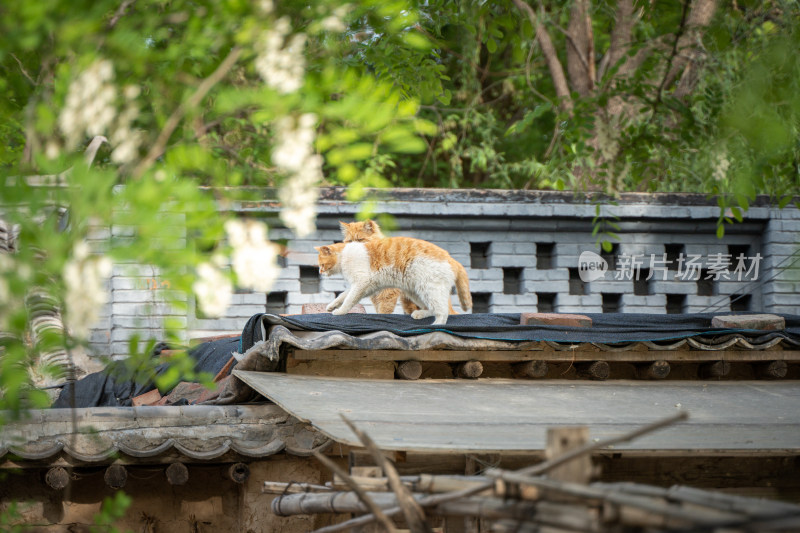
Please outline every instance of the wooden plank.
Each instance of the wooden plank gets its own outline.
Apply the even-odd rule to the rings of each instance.
[[[589,362],[601,359],[608,362],[653,362],[661,360],[672,362],[712,362],[716,361],[741,362],[762,362],[777,361],[800,362],[800,350],[720,350],[716,351],[706,350],[665,351],[659,350],[600,351],[595,350],[581,349],[560,351],[506,350],[360,350],[338,349],[314,350],[293,350],[291,357],[298,361],[326,360],[338,362],[351,361],[403,361],[407,360],[449,362],[476,360],[484,362],[519,362],[533,360],[541,360],[551,362]]]
[[[531,381],[507,379],[403,381],[305,377],[274,373],[234,371],[235,375],[298,418],[309,422],[334,439],[344,444],[360,446],[340,417],[344,414],[373,438],[382,449],[449,453],[541,451],[545,449],[545,432],[549,427],[589,426],[591,438],[609,438],[673,414],[680,408],[690,412],[689,420],[630,443],[620,445],[618,450],[637,450],[700,453],[780,454],[792,449],[800,453],[800,387],[792,383],[765,381],[718,382],[660,381],[566,382],[562,380]]]
[[[354,377],[380,379],[393,379],[395,372],[394,361],[376,360],[355,361],[351,360],[343,361],[321,360],[297,360],[290,356],[287,358],[286,373],[294,375],[340,377]]]

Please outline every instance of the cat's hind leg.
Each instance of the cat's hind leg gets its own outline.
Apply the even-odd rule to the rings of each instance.
[[[449,313],[449,291],[430,291],[424,294],[420,294],[421,303],[423,308],[415,311],[411,314],[412,318],[419,319],[434,316],[435,318],[432,325],[439,325],[446,324]]]

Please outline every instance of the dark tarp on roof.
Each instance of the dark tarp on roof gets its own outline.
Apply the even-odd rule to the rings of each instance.
[[[351,335],[358,335],[380,331],[387,331],[400,336],[411,336],[438,331],[461,337],[523,342],[546,341],[578,343],[587,342],[612,343],[671,340],[703,335],[745,333],[755,336],[777,334],[800,344],[800,315],[782,315],[786,322],[786,329],[780,332],[711,328],[712,318],[723,313],[658,315],[648,314],[585,314],[593,320],[592,328],[557,326],[530,326],[520,325],[520,314],[470,314],[450,315],[446,325],[432,326],[433,318],[416,320],[406,315],[385,315],[352,313],[341,316],[326,314],[282,316],[263,314],[263,320],[272,325],[281,325],[294,330],[323,331],[339,331]]]
[[[75,382],[66,384],[59,395],[51,406],[53,408],[112,406],[128,407],[132,405],[133,398],[157,388],[153,379],[167,370],[169,364],[163,363],[156,367],[154,378],[139,382],[123,377],[126,372],[117,372],[112,364],[103,371],[90,374]],[[220,339],[200,344],[189,351],[189,355],[195,362],[194,369],[195,373],[206,372],[213,376],[217,375],[231,358],[231,354],[239,348],[240,337]],[[158,358],[159,349],[152,355]]]
[[[240,337],[226,338],[204,343],[190,350],[190,356],[196,360],[195,371],[204,371],[216,376],[234,353],[246,355],[236,367],[241,370],[273,371],[277,368],[281,345],[287,343],[305,349],[322,349],[339,345],[362,349],[393,348],[413,349],[417,339],[452,348],[460,348],[461,340],[505,343],[505,350],[511,345],[541,341],[565,343],[602,343],[607,344],[656,341],[672,341],[695,337],[708,338],[736,334],[762,342],[766,339],[784,339],[792,344],[800,345],[800,315],[784,315],[786,329],[782,331],[761,331],[711,328],[711,320],[716,314],[653,315],[649,314],[587,314],[594,321],[591,328],[556,326],[520,326],[520,314],[473,314],[451,315],[446,326],[431,326],[432,318],[417,320],[405,315],[351,314],[340,316],[322,314],[283,316],[268,314],[255,314],[247,321]],[[131,406],[133,398],[156,388],[152,380],[142,383],[115,378],[113,371],[106,370],[86,377],[64,388],[52,407]],[[246,396],[250,390],[232,392],[226,388],[217,403],[231,403]],[[331,332],[323,338],[299,338],[302,332]],[[167,364],[161,364],[156,369],[157,375],[166,370]],[[434,340],[426,340],[431,335],[438,335]]]

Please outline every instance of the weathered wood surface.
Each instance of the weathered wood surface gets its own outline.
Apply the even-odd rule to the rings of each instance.
[[[608,362],[602,360],[580,363],[575,364],[578,377],[597,380],[603,380],[608,379],[610,372],[610,368]]]
[[[389,381],[302,377],[283,374],[234,371],[235,375],[298,418],[309,422],[337,441],[357,446],[359,442],[341,419],[342,413],[369,433],[382,449],[437,452],[544,451],[546,428],[584,425],[590,427],[590,437],[604,439],[682,410],[690,412],[690,420],[614,449],[652,453],[739,453],[747,455],[774,455],[800,452],[800,388],[796,384],[767,381],[721,382],[618,381],[610,382],[593,382],[505,380],[453,380]]]
[[[590,362],[600,359],[610,362],[653,362],[661,360],[672,362],[711,362],[724,360],[730,362],[766,362],[777,361],[800,362],[800,350],[647,350],[603,351],[588,344],[573,350],[556,351],[552,350],[357,350],[350,349],[293,350],[290,357],[297,361],[329,361],[334,362],[357,361],[403,361],[407,360],[453,362],[476,360],[487,362],[518,362],[536,360],[552,362]]]
[[[637,367],[637,374],[644,379],[654,379],[654,380],[667,378],[671,370],[670,364],[666,361],[660,360],[649,363],[642,364]]]
[[[398,364],[395,372],[395,376],[400,379],[413,380],[419,379],[422,373],[422,364],[418,361],[409,360],[411,361],[403,361]]]
[[[483,372],[483,366],[481,362],[476,360],[471,360],[456,365],[456,368],[454,373],[457,377],[467,379],[476,379],[480,377]]]
[[[512,371],[515,377],[535,379],[544,378],[547,374],[549,369],[547,361],[536,360],[532,360],[513,364]]]

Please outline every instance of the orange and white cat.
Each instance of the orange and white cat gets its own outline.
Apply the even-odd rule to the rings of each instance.
[[[455,285],[462,309],[467,312],[471,311],[472,303],[468,277],[464,268],[443,249],[426,241],[405,237],[377,238],[364,242],[340,243],[317,247],[320,273],[327,275],[342,273],[349,287],[326,307],[335,315],[345,314],[363,298],[388,288],[398,288],[420,308],[411,313],[412,318],[419,319],[434,316],[433,325],[446,324],[449,313],[451,288]]]
[[[340,222],[341,229],[344,243],[355,242],[366,242],[372,240],[386,238],[376,221],[370,220],[355,222],[350,223]],[[383,314],[389,314],[394,311],[398,298],[400,298],[402,308],[406,314],[410,314],[418,308],[409,298],[402,296],[402,291],[393,288],[383,290],[371,296],[370,299],[377,312]],[[451,314],[456,314],[451,305],[450,310]]]

